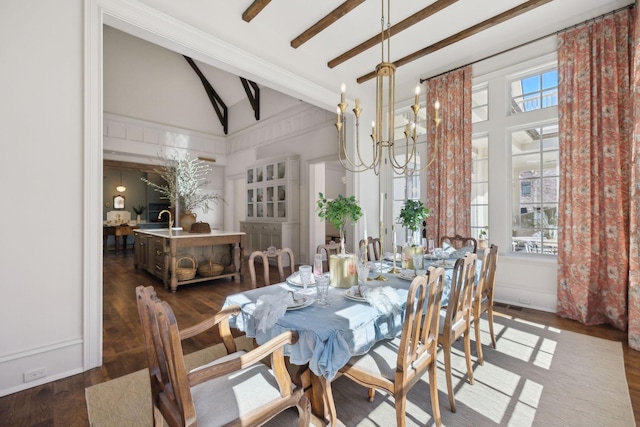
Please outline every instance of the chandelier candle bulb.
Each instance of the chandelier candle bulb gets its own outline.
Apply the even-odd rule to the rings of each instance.
[[[421,86],[417,85],[415,91],[415,99],[414,103],[417,104],[419,104],[419,99],[420,87]]]
[[[346,85],[343,83],[342,82],[341,89],[341,103],[343,104],[345,103],[345,99]]]

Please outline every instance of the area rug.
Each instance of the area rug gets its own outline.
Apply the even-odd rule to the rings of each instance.
[[[474,385],[467,382],[462,342],[456,342],[452,359],[457,412],[451,413],[449,406],[441,351],[438,363],[438,388],[443,426],[602,426],[623,427],[636,425],[626,382],[621,343],[587,336],[517,319],[496,316],[497,349],[490,348],[486,319],[481,322],[483,348],[485,363],[481,366],[474,362]],[[148,377],[147,370],[142,370],[86,389],[87,409],[91,426],[102,427],[139,426],[153,426]],[[395,426],[395,413],[393,397],[377,392],[374,402],[368,402],[366,389],[341,376],[332,385],[339,420],[346,426],[371,427]],[[433,426],[427,375],[409,392],[406,417],[408,426]],[[186,356],[190,368],[225,354],[222,344]],[[240,348],[250,348],[252,340],[237,338]],[[269,426],[288,425],[281,421],[273,420]],[[475,357],[475,343],[472,339],[473,353]]]

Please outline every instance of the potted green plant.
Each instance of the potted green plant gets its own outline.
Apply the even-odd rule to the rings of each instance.
[[[405,201],[397,220],[404,227],[408,228],[412,232],[412,236],[408,237],[406,246],[403,250],[402,263],[403,268],[414,269],[412,258],[415,255],[422,253],[423,249],[420,245],[420,240],[418,231],[424,220],[431,215],[431,210],[424,205],[422,201],[409,199]]]
[[[478,239],[478,246],[479,248],[486,249],[488,246],[487,240],[487,236],[488,226],[483,227],[485,228],[480,229]]]
[[[159,185],[143,177],[141,179],[161,194],[161,198],[169,200],[171,208],[179,207],[180,213],[180,225],[185,231],[189,231],[191,226],[196,221],[196,214],[192,211],[200,207],[206,212],[209,208],[209,202],[216,202],[223,199],[220,195],[203,191],[203,187],[207,184],[205,178],[211,169],[209,164],[196,158],[190,158],[188,154],[181,155],[175,154],[170,157],[163,157],[164,165],[159,169],[154,169],[166,183]]]
[[[340,236],[340,255],[331,255],[329,260],[330,284],[335,287],[349,287],[357,285],[357,275],[355,258],[353,254],[346,254],[344,243],[344,228],[347,223],[356,223],[362,215],[362,211],[354,196],[346,197],[339,195],[336,199],[330,200],[325,197],[323,193],[319,193],[319,198],[317,202],[317,212],[320,219],[330,222],[333,226],[339,230]]]

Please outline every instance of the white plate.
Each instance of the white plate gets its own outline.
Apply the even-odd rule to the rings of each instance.
[[[366,301],[366,298],[354,294],[357,292],[357,286],[352,286],[352,287],[346,290],[343,294],[343,296],[347,298],[352,300],[361,302]],[[362,291],[366,291],[367,287],[363,287],[361,286]]]
[[[412,274],[408,275],[403,273],[398,274],[398,276],[400,279],[412,281],[416,276],[417,275]]]
[[[297,296],[298,302],[295,302],[287,306],[287,310],[295,310],[300,309],[306,307],[310,305],[314,302],[314,298],[311,296],[307,295],[303,295],[297,294]]]
[[[289,276],[286,280],[287,284],[299,287],[303,287],[304,286],[301,281],[299,272],[294,272],[293,274]],[[312,274],[311,280],[312,278],[312,283],[308,284],[307,287],[315,287],[315,280]]]

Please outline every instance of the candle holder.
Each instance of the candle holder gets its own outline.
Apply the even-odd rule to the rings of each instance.
[[[395,229],[395,224],[392,225],[393,243],[393,249],[392,253],[393,261],[393,266],[391,270],[390,269],[389,274],[397,274],[401,273],[401,270],[397,268],[396,263],[396,255],[397,247]]]
[[[378,276],[374,278],[374,280],[381,281],[388,281],[389,279],[382,274],[382,257],[380,257],[379,262],[379,274]],[[380,247],[382,248],[384,247],[383,242],[383,224],[381,220],[380,225],[379,235],[380,237]]]

